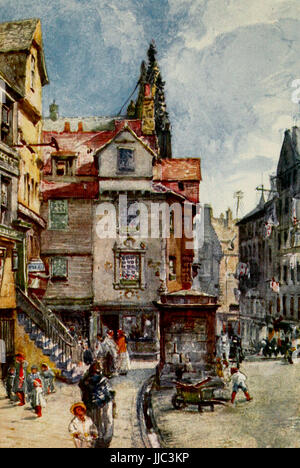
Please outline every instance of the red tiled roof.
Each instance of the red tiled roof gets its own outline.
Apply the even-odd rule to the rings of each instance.
[[[141,120],[115,120],[115,129],[110,131],[88,132],[67,132],[43,131],[43,138],[44,142],[50,141],[53,136],[59,145],[59,153],[67,155],[68,153],[72,154],[76,153],[78,157],[77,166],[77,175],[97,175],[97,170],[94,163],[93,153],[101,148],[108,143],[127,125],[143,143],[150,147],[153,151],[157,151],[157,141],[155,135],[142,135],[142,124]],[[44,163],[44,174],[47,175],[51,174],[51,156],[53,153],[53,148],[45,147],[43,151]]]
[[[198,158],[182,158],[180,159],[166,159],[159,162],[156,166],[156,173],[155,180],[168,181],[202,181],[201,170],[201,160]]]
[[[41,193],[42,191],[44,202],[51,198],[71,198],[90,199],[94,199],[97,195],[99,190],[99,186],[97,181],[87,182],[78,182],[70,183],[56,182],[42,181],[41,184]]]

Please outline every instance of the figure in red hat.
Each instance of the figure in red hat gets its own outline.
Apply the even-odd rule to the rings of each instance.
[[[14,392],[18,398],[19,400],[19,406],[24,406],[25,404],[25,395],[27,391],[27,384],[26,373],[28,365],[28,363],[25,359],[25,355],[22,353],[18,353],[15,357],[16,364],[15,366],[16,370],[16,374],[14,384]]]
[[[118,358],[118,370],[120,375],[126,375],[129,370],[130,370],[130,361],[129,354],[127,348],[127,344],[125,332],[123,330],[119,329],[117,332],[117,336]]]
[[[244,392],[247,401],[251,401],[253,399],[252,398],[249,394],[246,383],[247,378],[245,374],[242,373],[238,368],[234,367],[232,368],[231,369],[231,375],[232,375],[231,379],[233,386],[231,399],[231,403],[234,404],[235,398],[240,388]]]

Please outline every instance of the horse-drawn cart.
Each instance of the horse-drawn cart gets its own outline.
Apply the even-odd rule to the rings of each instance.
[[[216,397],[215,394],[217,390],[224,389],[225,385],[221,380],[209,378],[205,380],[194,385],[181,382],[176,382],[176,392],[172,398],[172,403],[175,409],[180,410],[187,407],[189,405],[194,405],[198,406],[198,411],[203,413],[203,407],[209,407],[213,413],[215,405],[226,405],[225,400],[227,399],[219,397],[221,396]]]

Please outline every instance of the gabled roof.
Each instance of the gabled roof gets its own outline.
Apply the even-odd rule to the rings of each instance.
[[[0,52],[3,53],[21,51],[25,51],[29,50],[32,44],[34,34],[36,30],[37,26],[40,21],[39,19],[28,19],[24,20],[12,22],[8,22],[0,24]]]
[[[123,124],[119,126],[116,126],[116,130],[110,136],[106,134],[106,141],[103,140],[103,135],[98,135],[90,141],[88,145],[95,150],[95,155],[101,152],[115,140],[119,135],[125,131],[129,132],[139,143],[143,145],[143,146],[152,156],[157,157],[157,153],[149,146],[149,143],[146,138],[139,137],[132,128],[132,123],[129,119],[129,121],[123,121]],[[99,139],[100,136],[100,141]]]
[[[293,127],[292,130],[286,130],[284,140],[282,146],[279,160],[277,170],[277,176],[283,173],[294,166],[298,162],[300,162],[300,129],[297,127]]]
[[[40,19],[28,19],[24,20],[4,23],[0,24],[0,71],[4,76],[10,85],[23,96],[25,95],[25,83],[27,58],[35,38],[38,28],[41,28]],[[42,86],[49,83],[46,67],[41,36],[36,45],[38,49],[38,63],[41,76]]]

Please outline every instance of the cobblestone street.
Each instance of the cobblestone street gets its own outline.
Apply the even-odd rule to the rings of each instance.
[[[69,410],[72,404],[81,399],[78,385],[67,385],[57,382],[56,384],[57,392],[47,398],[47,406],[43,411],[43,418],[37,419],[30,406],[20,407],[10,403],[5,397],[5,392],[1,382],[0,386],[0,448],[74,448],[73,442],[68,433],[68,425],[72,417]],[[144,381],[154,373],[155,363],[133,361],[131,370],[126,377],[118,377],[111,380],[111,384],[116,392],[117,411],[118,415],[115,421],[115,429],[111,447],[118,448],[129,448],[141,446],[136,410],[136,399],[138,391]]]
[[[254,398],[253,402],[247,403],[242,392],[238,393],[235,406],[215,407],[215,412],[211,413],[208,408],[201,415],[197,412],[196,407],[190,407],[180,411],[174,409],[170,401],[175,390],[166,390],[154,393],[153,402],[155,418],[164,438],[165,445],[170,448],[300,448],[300,395],[299,391],[300,377],[300,363],[293,365],[286,365],[280,361],[262,361],[260,362],[247,362],[242,364],[241,371],[247,374],[250,393]]]

